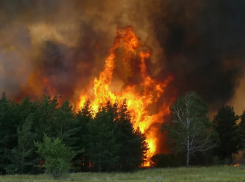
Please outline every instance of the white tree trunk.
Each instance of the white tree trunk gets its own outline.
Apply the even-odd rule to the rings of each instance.
[[[187,138],[187,154],[186,158],[187,156],[186,166],[189,167],[190,155],[190,144],[189,135]]]

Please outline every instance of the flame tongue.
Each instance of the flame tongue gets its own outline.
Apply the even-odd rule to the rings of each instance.
[[[157,102],[164,92],[164,89],[167,85],[169,81],[171,81],[172,77],[167,78],[165,81],[161,82],[157,80],[152,78],[149,73],[146,64],[146,60],[151,57],[150,50],[142,51],[142,45],[138,38],[134,32],[133,27],[129,26],[124,28],[118,28],[117,33],[113,46],[110,50],[109,55],[106,59],[104,69],[100,74],[98,79],[96,78],[94,79],[93,86],[94,95],[87,93],[80,95],[80,100],[79,107],[82,107],[87,99],[90,99],[93,112],[96,113],[100,104],[106,103],[108,100],[113,103],[117,101],[118,104],[122,103],[126,98],[127,101],[128,109],[131,115],[134,128],[140,128],[140,131],[146,135],[146,141],[149,145],[149,149],[146,155],[148,159],[155,154],[156,150],[156,144],[157,140],[156,131],[150,127],[154,123],[163,123],[163,117],[165,114],[169,114],[169,105],[163,104],[155,114],[150,115],[148,114],[149,110],[148,106],[152,104],[156,104]],[[123,59],[124,63],[126,60],[133,61],[129,58],[136,57],[140,58],[139,66],[140,70],[140,75],[142,79],[140,84],[136,85],[126,85],[122,88],[120,92],[112,92],[110,88],[111,83],[113,78],[113,74],[115,67],[115,57],[116,59],[115,50],[120,47],[123,47],[125,54]],[[143,165],[150,165],[148,163]]]

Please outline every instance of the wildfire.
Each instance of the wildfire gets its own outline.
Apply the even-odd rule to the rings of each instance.
[[[117,28],[116,37],[113,45],[109,52],[109,54],[105,61],[104,70],[100,73],[98,78],[95,78],[92,84],[92,88],[87,88],[87,90],[92,90],[92,93],[90,92],[81,93],[80,97],[79,108],[83,106],[86,100],[90,100],[93,112],[96,113],[100,105],[109,101],[113,103],[116,102],[120,105],[126,98],[127,102],[128,108],[132,118],[133,125],[135,129],[139,127],[141,132],[145,134],[149,149],[146,155],[148,159],[154,155],[156,151],[157,136],[155,130],[151,128],[153,123],[163,123],[163,116],[170,113],[169,104],[163,103],[162,104],[158,111],[153,114],[149,114],[149,108],[153,105],[158,103],[159,99],[164,93],[164,89],[172,79],[171,75],[163,81],[152,78],[147,67],[147,63],[151,55],[149,48],[143,46],[143,42],[140,42],[134,31],[133,27],[130,26],[122,28]],[[112,92],[111,90],[114,71],[116,66],[115,62],[116,56],[115,50],[122,47],[124,51],[124,55],[122,59],[125,68],[131,75],[135,74],[129,69],[130,62],[138,59],[139,63],[138,67],[140,70],[140,84],[132,85],[133,84],[123,85],[120,92]],[[145,166],[150,165],[147,162]]]

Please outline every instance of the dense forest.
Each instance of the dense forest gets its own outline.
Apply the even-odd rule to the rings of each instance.
[[[37,174],[43,172],[45,164],[45,152],[41,153],[42,149],[38,148],[45,141],[53,141],[54,145],[51,145],[53,151],[58,150],[54,156],[62,155],[61,152],[67,148],[59,148],[57,142],[61,141],[69,150],[66,151],[73,151],[74,154],[70,163],[72,171],[76,172],[83,171],[127,171],[136,169],[144,162],[147,149],[147,144],[145,141],[145,137],[139,130],[135,130],[132,125],[130,116],[127,107],[126,100],[120,107],[115,103],[108,103],[100,107],[96,114],[91,113],[89,101],[76,113],[69,101],[65,101],[62,105],[59,105],[57,95],[53,98],[47,96],[31,101],[28,97],[18,103],[12,101],[3,94],[0,100],[0,171],[2,174],[29,173]],[[56,141],[57,147],[54,146]]]
[[[141,133],[139,129],[134,129],[133,127],[126,100],[120,105],[108,102],[100,106],[98,111],[94,113],[88,100],[78,112],[72,107],[68,100],[60,104],[58,96],[51,97],[45,96],[32,100],[26,98],[19,102],[8,99],[4,92],[0,100],[0,174],[37,174],[49,171],[56,178],[65,171],[78,172],[86,171],[97,172],[124,171],[132,171],[142,166],[146,160],[146,153],[148,149],[144,134]],[[207,106],[200,96],[195,92],[187,92],[184,96],[180,96],[171,106],[171,119],[162,124],[162,131],[166,133],[167,138],[164,142],[169,148],[169,154],[157,154],[152,157],[150,162],[152,167],[173,167],[184,165],[189,166],[193,158],[197,158],[200,154],[205,157],[211,159],[211,164],[217,164],[217,159],[221,160],[228,159],[231,165],[233,161],[233,155],[245,147],[245,112],[240,116],[235,114],[233,107],[225,105],[220,108],[217,114],[211,122],[207,117]]]

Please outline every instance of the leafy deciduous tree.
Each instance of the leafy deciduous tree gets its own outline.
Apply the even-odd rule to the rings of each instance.
[[[44,134],[43,143],[38,142],[34,144],[38,147],[38,151],[41,155],[41,156],[45,158],[45,173],[50,174],[55,178],[55,179],[60,178],[65,175],[68,171],[70,167],[70,163],[75,154],[71,149],[67,147],[62,143],[61,139],[57,138],[53,139],[49,137],[45,135]]]
[[[172,150],[176,152],[186,152],[186,165],[188,168],[190,159],[193,154],[198,151],[203,152],[215,146],[214,142],[214,138],[215,134],[212,128],[211,124],[206,116],[207,112],[207,108],[205,104],[201,98],[197,93],[193,92],[187,92],[185,95],[178,98],[171,107],[171,122],[163,124],[163,131],[167,130],[168,142],[172,143]]]

